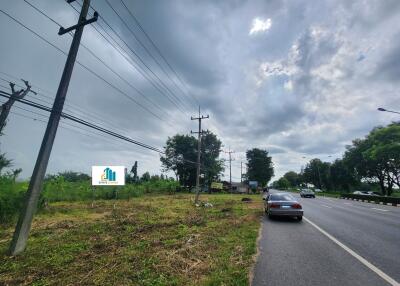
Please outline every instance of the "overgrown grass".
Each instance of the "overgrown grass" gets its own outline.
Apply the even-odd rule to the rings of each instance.
[[[177,181],[161,180],[143,182],[139,184],[127,184],[124,186],[98,186],[92,187],[90,181],[70,182],[64,181],[63,177],[58,177],[54,179],[46,181],[41,194],[39,206],[39,211],[48,203],[63,201],[89,201],[98,200],[121,199],[128,199],[138,197],[148,193],[163,194],[170,194],[174,193],[178,185]],[[6,176],[0,176],[0,223],[12,223],[14,222],[22,204],[24,196],[28,188],[28,182],[15,182]]]
[[[0,236],[0,284],[11,285],[183,285],[248,285],[248,274],[256,248],[256,239],[262,213],[261,198],[257,195],[252,195],[253,202],[247,203],[240,201],[241,195],[201,195],[202,200],[214,204],[210,208],[194,206],[190,195],[148,195],[128,200],[118,200],[113,210],[113,201],[96,201],[93,208],[90,202],[60,202],[52,203],[42,212],[35,217],[27,249],[22,255],[15,257],[8,257],[5,253],[12,235],[12,227],[1,228]]]

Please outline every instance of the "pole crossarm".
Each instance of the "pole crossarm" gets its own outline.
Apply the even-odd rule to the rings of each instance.
[[[86,18],[80,20],[79,23],[72,26],[68,28],[60,27],[58,34],[58,35],[62,35],[78,28],[97,21],[99,16],[97,11],[95,11],[92,18],[88,20],[84,19]]]
[[[208,130],[203,130],[199,132],[197,131],[192,131],[191,129],[191,134],[203,134],[208,132]]]

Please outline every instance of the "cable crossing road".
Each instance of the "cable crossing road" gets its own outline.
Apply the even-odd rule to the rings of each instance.
[[[254,271],[253,285],[347,285],[399,285],[400,277],[400,207],[388,206],[330,198],[318,197],[316,199],[302,198],[297,194],[293,194],[303,206],[304,212],[304,218],[302,222],[288,218],[278,218],[270,219],[265,216],[262,220],[261,237],[259,241],[259,253]]]

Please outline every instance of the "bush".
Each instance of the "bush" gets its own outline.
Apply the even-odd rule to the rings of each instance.
[[[14,217],[18,214],[22,204],[25,192],[11,177],[5,176],[0,176],[0,223],[4,223],[6,224],[12,221]]]
[[[372,201],[378,203],[382,202],[385,204],[391,204],[395,205],[400,204],[400,198],[393,197],[377,196],[373,196],[354,194],[342,194],[341,197],[344,198],[355,200],[359,200]]]

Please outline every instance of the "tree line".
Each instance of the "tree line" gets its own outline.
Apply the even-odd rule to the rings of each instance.
[[[195,186],[196,178],[197,138],[189,135],[182,135],[178,134],[172,137],[169,137],[164,148],[165,155],[160,158],[164,171],[171,171],[175,173],[177,179],[182,186],[186,186],[190,188]],[[220,156],[222,149],[222,143],[214,133],[208,131],[202,136],[201,155],[201,172],[202,176],[201,181],[201,185],[209,186],[214,181],[221,181],[225,162]],[[262,186],[267,185],[274,173],[272,159],[266,150],[256,148],[246,150],[247,167],[247,171],[243,176],[243,181],[257,181]]]
[[[376,127],[367,135],[363,138],[353,140],[351,145],[347,145],[343,157],[332,162],[324,162],[317,158],[310,160],[302,170],[298,173],[291,171],[285,173],[283,177],[273,183],[273,187],[284,188],[303,186],[307,184],[312,184],[317,188],[329,191],[335,191],[348,192],[354,190],[370,190],[377,187],[383,195],[391,195],[394,189],[400,188],[400,123],[396,122],[383,127]]]
[[[163,172],[172,171],[175,175],[175,179],[164,174],[158,175],[152,175],[148,172],[144,172],[140,177],[138,174],[138,165],[136,161],[131,170],[127,173],[126,180],[126,184],[133,184],[158,181],[178,181],[181,186],[192,188],[195,184],[196,180],[196,172],[197,148],[198,140],[195,136],[177,134],[168,138],[164,147],[164,155],[160,157]],[[220,158],[222,151],[222,142],[216,135],[208,131],[202,136],[201,153],[201,185],[206,186],[210,186],[212,182],[217,182],[222,181],[223,176],[225,160]],[[257,148],[253,148],[246,151],[246,158],[247,172],[243,174],[242,179],[245,183],[249,181],[257,181],[260,187],[266,186],[274,174],[274,170],[272,160],[267,150]],[[56,174],[47,174],[44,181],[54,181],[61,180],[67,182],[81,182],[90,181],[91,177],[84,173],[73,171],[67,171]],[[22,170],[18,169],[10,171],[6,174],[1,171],[12,166],[12,161],[6,158],[5,154],[0,154],[0,178],[6,176],[15,179]]]

